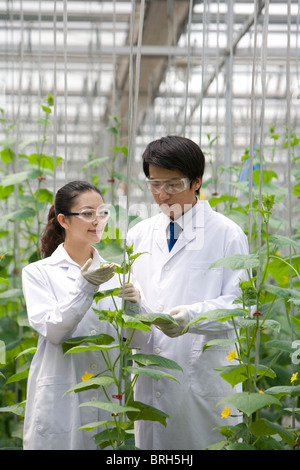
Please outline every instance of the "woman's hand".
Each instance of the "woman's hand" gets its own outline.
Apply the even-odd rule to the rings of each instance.
[[[103,265],[93,270],[88,270],[92,263],[92,259],[90,258],[84,265],[81,269],[81,273],[84,278],[89,282],[95,285],[100,285],[106,282],[111,279],[114,275],[114,270],[116,269],[116,265],[114,263],[106,264]]]

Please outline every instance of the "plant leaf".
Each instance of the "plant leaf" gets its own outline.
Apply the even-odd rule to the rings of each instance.
[[[203,348],[203,352],[208,348],[212,346],[218,346],[225,347],[234,345],[238,340],[237,338],[231,338],[229,339],[215,339],[211,340],[204,344]]]
[[[138,401],[133,401],[128,403],[128,405],[135,407],[135,411],[130,411],[126,413],[128,417],[131,421],[144,420],[154,421],[158,421],[166,427],[166,420],[169,416],[167,414],[160,410],[151,406]]]
[[[101,386],[106,387],[111,385],[115,382],[113,378],[114,377],[102,375],[104,376],[94,377],[92,378],[79,383],[74,386],[65,392],[64,396],[69,393],[72,392],[78,393],[79,392],[91,389],[96,389],[100,387]]]
[[[171,369],[183,371],[183,369],[174,361],[170,359],[155,355],[151,354],[142,354],[138,353],[133,355],[130,358],[134,361],[141,366],[157,366],[162,367],[167,369]]]
[[[99,408],[110,412],[116,414],[131,411],[135,412],[137,411],[135,407],[131,406],[125,406],[113,403],[103,401],[99,401],[95,400],[97,401],[85,402],[79,405],[81,407],[87,406]]]
[[[263,393],[265,394],[255,393],[241,392],[239,393],[235,393],[226,397],[219,401],[217,405],[224,404],[231,405],[235,407],[240,411],[244,413],[249,416],[253,413],[262,408],[273,404],[282,407],[281,402],[275,397],[269,394]]]
[[[253,422],[251,426],[251,430],[256,437],[268,436],[272,435],[277,434],[291,447],[295,444],[295,439],[292,433],[278,424],[270,421],[266,419],[258,419],[257,421]]]
[[[105,334],[99,334],[101,335],[88,336],[84,336],[71,338],[63,343],[62,346],[64,355],[69,349],[70,349],[76,346],[79,346],[85,343],[91,343],[97,345],[107,345],[111,344],[114,339],[112,336]]]
[[[259,258],[257,254],[251,254],[247,255],[243,254],[236,254],[231,256],[221,259],[213,263],[209,268],[209,269],[222,266],[233,270],[250,269],[258,267],[260,263]]]
[[[220,373],[218,374],[233,387],[239,383],[243,382],[247,380],[255,375],[255,366],[253,365],[248,366],[246,363],[236,365],[226,366],[222,368]],[[258,376],[265,376],[275,378],[276,376],[275,372],[266,366],[262,365],[258,365],[257,372]]]
[[[157,381],[164,377],[164,378],[168,378],[174,380],[179,383],[179,382],[176,378],[169,374],[163,371],[157,369],[153,369],[141,367],[134,367],[130,366],[122,368],[130,373],[136,375],[142,375],[148,377]]]
[[[82,167],[81,171],[85,171],[87,169],[91,167],[97,167],[101,165],[103,163],[109,159],[109,158],[107,155],[106,157],[96,158],[91,160],[83,167]]]
[[[247,312],[245,310],[239,309],[215,309],[201,314],[193,319],[186,327],[186,328],[201,321],[201,320],[218,321],[223,322],[231,320],[234,317],[240,316],[244,316]]]
[[[100,302],[98,301],[109,296],[118,296],[118,294],[120,290],[120,288],[112,288],[114,289],[110,289],[103,291],[99,291],[94,295],[94,299],[96,303]]]
[[[28,179],[35,179],[39,176],[41,175],[40,171],[36,169],[29,169],[31,170],[21,171],[23,172],[9,174],[3,177],[2,181],[1,183],[3,187],[12,185],[19,184]]]
[[[20,416],[24,417],[25,413],[25,406],[26,402],[24,400],[23,402],[13,405],[5,407],[1,407],[0,410],[0,412],[4,412],[13,413],[19,416]]]

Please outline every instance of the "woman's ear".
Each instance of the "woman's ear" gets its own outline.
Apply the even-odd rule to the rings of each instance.
[[[65,216],[66,215],[59,213],[61,214],[58,214],[57,218],[58,222],[65,230],[69,228],[69,223]]]

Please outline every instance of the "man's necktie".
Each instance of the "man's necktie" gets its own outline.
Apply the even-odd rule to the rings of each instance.
[[[168,243],[168,247],[170,252],[171,251],[173,247],[177,240],[177,233],[176,236],[174,232],[175,226],[174,222],[170,222],[170,237]],[[176,226],[177,228],[177,223]]]

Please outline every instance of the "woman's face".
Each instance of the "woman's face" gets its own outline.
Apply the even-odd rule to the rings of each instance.
[[[69,241],[80,242],[84,244],[90,244],[99,242],[106,225],[107,220],[97,217],[94,221],[86,220],[80,216],[65,216],[61,214],[57,218],[65,230],[65,239]],[[70,212],[78,212],[82,210],[91,209],[97,210],[98,207],[104,204],[103,199],[99,193],[91,190],[80,194],[75,200],[74,205],[71,207]]]

